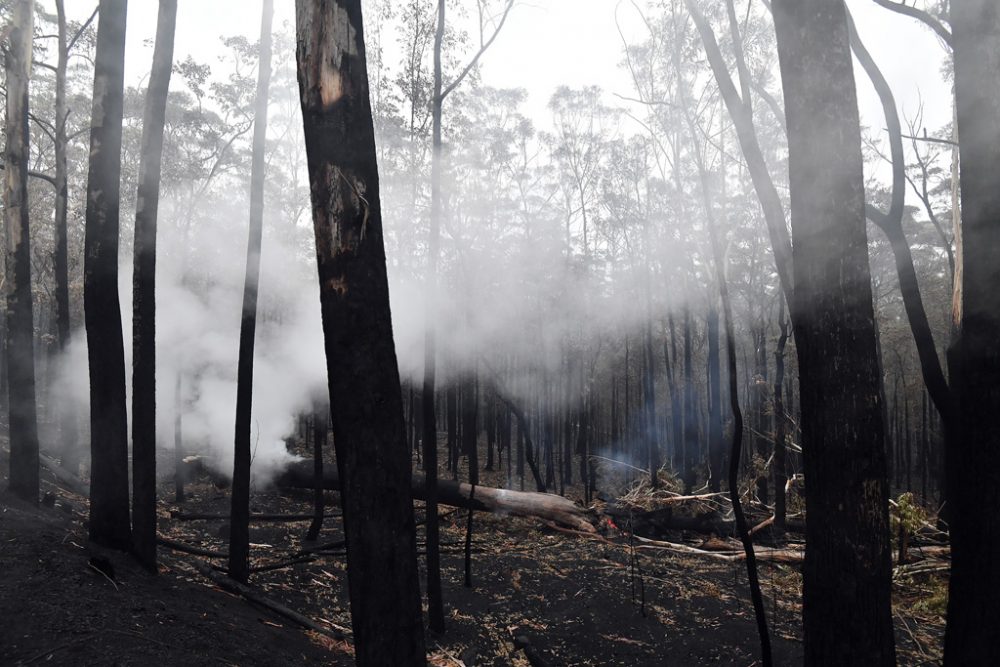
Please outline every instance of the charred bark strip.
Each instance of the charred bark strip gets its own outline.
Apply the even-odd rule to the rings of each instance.
[[[412,501],[410,459],[406,443],[401,390],[392,332],[379,194],[379,185],[360,0],[300,0],[296,2],[298,76],[311,190],[333,432],[339,476],[345,482],[342,489],[350,598],[357,663],[362,666],[426,664]]]
[[[249,232],[241,319],[237,377],[237,395],[234,446],[234,467],[232,491],[229,576],[245,584],[249,576],[249,496],[251,457],[251,437],[253,362],[257,313],[257,301],[263,219],[263,198],[268,91],[271,71],[271,30],[273,14],[273,0],[264,0],[262,14],[258,79],[256,92],[252,149]]]
[[[807,548],[803,574],[805,659],[808,665],[895,665],[891,604],[891,563],[881,383],[868,259],[860,128],[844,3],[815,0],[778,0],[773,5],[788,130],[795,295],[791,307],[799,368],[807,515]]]
[[[10,446],[10,489],[19,497],[33,504],[38,504],[40,483],[34,360],[33,347],[34,334],[31,280],[31,258],[28,189],[29,131],[29,84],[32,56],[34,1],[20,0],[14,6],[8,48],[5,53],[6,97],[6,131],[4,207],[6,246],[6,321],[8,337],[6,348],[9,394],[8,399]]]
[[[119,215],[124,75],[126,0],[101,0],[97,37],[86,215],[84,276],[84,304],[90,380],[91,456],[90,539],[104,546],[125,550],[131,548],[131,532],[129,512],[128,439],[126,404],[126,377],[118,282]]]
[[[148,569],[156,570],[156,410],[155,359],[155,280],[156,236],[165,114],[173,57],[173,47],[177,6],[177,0],[160,0],[152,70],[147,91],[144,117],[135,228],[133,288],[133,401],[132,405],[133,477],[133,550],[140,563]]]

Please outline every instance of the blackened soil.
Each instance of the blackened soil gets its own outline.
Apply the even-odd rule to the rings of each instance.
[[[472,588],[463,586],[466,513],[442,508],[442,562],[447,631],[443,636],[426,635],[430,664],[479,666],[535,665],[759,665],[758,642],[743,565],[632,544],[628,537],[609,530],[595,540],[553,530],[532,519],[476,514],[472,559]],[[51,506],[29,507],[6,496],[0,497],[0,637],[0,664],[119,665],[263,665],[351,664],[350,625],[341,529],[333,494],[319,543],[335,543],[310,561],[253,575],[252,584],[265,595],[304,614],[332,632],[347,632],[347,642],[304,630],[277,615],[217,589],[194,565],[223,562],[160,548],[161,571],[151,577],[123,556],[113,556],[114,582],[89,566],[86,545],[86,500],[55,486],[46,474],[43,492],[51,493]],[[794,566],[762,563],[760,569],[777,665],[801,664],[800,575]],[[160,534],[178,542],[214,551],[226,551],[225,520],[180,521],[176,511],[228,514],[229,493],[202,479],[189,486],[189,500],[182,506],[160,500]],[[936,664],[940,639],[940,618],[914,612],[915,593],[897,604],[900,664]],[[253,562],[258,566],[284,562],[315,543],[303,542],[308,522],[254,522],[251,532]],[[254,493],[254,512],[308,513],[309,494],[269,491]],[[418,545],[423,553],[423,529],[418,530]]]

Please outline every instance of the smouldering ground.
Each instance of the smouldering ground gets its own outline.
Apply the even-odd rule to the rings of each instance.
[[[449,629],[443,637],[427,636],[434,665],[528,665],[523,640],[550,665],[751,665],[757,662],[757,639],[742,565],[648,548],[633,549],[626,537],[611,533],[606,540],[586,539],[550,530],[535,520],[476,514],[472,589],[463,586],[465,513],[442,508],[443,579]],[[115,584],[88,567],[85,549],[85,500],[45,482],[45,490],[54,494],[54,507],[30,508],[4,497],[0,514],[0,543],[6,572],[0,580],[0,655],[4,664],[207,664],[274,665],[296,663],[350,664],[350,645],[303,631],[283,619],[217,589],[193,567],[205,559],[161,548],[162,573],[150,577],[123,558],[117,560]],[[255,575],[254,582],[268,596],[331,628],[350,629],[343,548],[331,547],[308,562]],[[939,657],[941,572],[901,577],[896,584],[896,616],[900,665],[936,665]],[[761,574],[778,665],[801,663],[799,576],[795,566],[761,564]],[[252,526],[253,558],[258,565],[284,561],[309,545],[302,540],[309,522],[259,522]],[[160,501],[160,531],[166,537],[207,550],[226,550],[224,520],[180,521],[170,515],[178,506]],[[228,492],[202,480],[190,486],[183,512],[228,513]],[[310,494],[270,491],[254,494],[254,512],[308,513]],[[327,518],[319,543],[342,540],[338,517]]]

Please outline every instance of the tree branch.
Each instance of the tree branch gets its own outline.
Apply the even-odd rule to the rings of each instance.
[[[950,48],[954,48],[952,33],[941,22],[929,13],[916,7],[910,6],[900,2],[894,2],[891,0],[872,0],[878,5],[891,11],[911,17],[916,19],[932,29]]]
[[[83,33],[98,15],[99,10],[99,6],[94,8],[94,10],[88,19],[80,27],[70,40],[67,46],[67,52],[69,52]]]
[[[46,173],[30,170],[29,169],[27,173],[29,177],[31,177],[43,180],[49,183],[54,187],[56,187],[55,177],[45,174]],[[6,169],[6,165],[2,162],[0,162],[0,170]]]
[[[475,66],[481,57],[494,41],[501,31],[514,4],[514,0],[507,0],[507,3],[499,23],[490,38],[484,43],[476,54],[453,82],[444,88],[439,98],[443,101],[464,79]]]

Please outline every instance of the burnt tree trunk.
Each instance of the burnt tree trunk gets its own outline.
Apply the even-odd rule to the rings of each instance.
[[[754,444],[754,451],[762,462],[766,462],[768,458],[769,439],[767,435],[770,430],[767,423],[768,419],[766,408],[766,401],[768,392],[767,377],[767,328],[762,316],[756,336],[755,361],[756,370],[752,384],[755,431],[752,437]],[[758,497],[763,504],[770,504],[768,478],[766,471],[761,471],[756,484]]]
[[[229,576],[245,584],[249,576],[249,525],[252,399],[253,389],[253,362],[257,313],[257,302],[264,203],[263,198],[268,100],[268,92],[271,70],[271,31],[273,15],[273,0],[263,0],[258,77],[255,100],[254,129],[252,144],[249,231],[241,319],[237,376],[237,387],[234,446],[234,466],[231,505],[231,524],[229,548]]]
[[[91,450],[90,539],[104,546],[124,550],[131,548],[131,532],[129,510],[128,441],[126,403],[126,377],[118,282],[119,216],[124,74],[126,0],[100,0],[95,63],[94,97],[92,110],[86,216],[84,276],[84,302],[90,381]]]
[[[720,374],[719,323],[718,312],[713,303],[709,308],[707,320],[708,351],[709,425],[708,439],[709,443],[710,470],[709,487],[712,492],[720,492],[723,475],[725,452],[725,444],[723,434]]]
[[[782,388],[784,380],[784,351],[789,336],[784,309],[784,299],[779,297],[779,320],[780,334],[775,351],[774,414],[775,427],[773,468],[774,474],[775,497],[774,502],[774,530],[780,536],[785,532],[787,511],[785,486],[787,482],[786,443],[786,419],[784,405],[782,398]]]
[[[690,493],[695,483],[695,467],[697,460],[699,444],[693,373],[692,344],[692,324],[689,306],[685,306],[684,313],[684,339],[683,343],[684,363],[684,424],[683,447],[683,471],[682,475],[685,493]]]
[[[184,468],[183,464],[184,454],[182,426],[183,422],[182,395],[182,377],[181,372],[182,366],[178,363],[177,375],[175,380],[174,395],[174,419],[173,423],[174,437],[174,457],[175,469],[174,473],[175,503],[181,503],[185,502],[184,477]]]
[[[357,664],[363,666],[426,664],[418,574],[409,453],[405,441],[401,390],[392,332],[382,228],[374,131],[370,101],[360,0],[297,0],[297,66],[311,189],[334,442],[342,487],[350,602]]]
[[[891,605],[891,564],[883,409],[868,258],[860,129],[844,2],[840,0],[778,0],[773,4],[788,129],[794,288],[791,310],[799,367],[807,514],[806,553],[803,574],[805,665],[895,665]]]
[[[442,95],[442,45],[444,33],[445,11],[444,0],[439,0],[433,52],[434,84],[432,103],[432,132],[431,203],[426,286],[424,371],[422,388],[423,440],[424,469],[427,482],[426,513],[426,545],[428,618],[431,631],[442,634],[445,628],[440,569],[440,545],[437,496],[438,464],[438,449],[435,407],[436,361],[436,323],[437,267],[439,256],[441,208]],[[452,441],[449,422],[449,446]]]
[[[321,408],[314,409],[312,434],[313,446],[314,504],[313,517],[305,539],[309,541],[316,541],[322,528],[325,507],[324,490],[324,448],[328,435],[328,419],[329,409],[326,405]]]
[[[135,229],[133,287],[133,392],[132,396],[133,486],[133,551],[142,565],[151,570],[156,569],[156,400],[155,369],[155,265],[157,219],[166,103],[172,66],[177,0],[160,0],[152,68],[145,103]]]
[[[1000,194],[995,181],[1000,165],[1000,7],[992,0],[957,0],[952,3],[951,16],[955,48],[955,83],[961,165],[962,258],[960,320],[950,355],[954,361],[958,435],[948,444],[946,489],[951,507],[952,562],[945,643],[945,665],[1000,664],[1000,596],[1000,565],[995,557],[1000,547],[1000,518],[995,510],[1000,504],[1000,430],[995,423],[1000,409],[1000,295]]]
[[[651,306],[647,303],[648,320],[645,327],[644,350],[644,372],[643,376],[644,384],[643,437],[645,444],[646,462],[649,468],[651,488],[657,489],[659,485],[659,479],[658,474],[661,463],[660,456],[658,430],[656,422],[655,383],[654,373],[655,361],[653,349],[652,322]],[[649,270],[647,266],[647,276]]]
[[[57,349],[61,352],[66,350],[70,340],[70,323],[68,261],[68,180],[67,137],[66,124],[68,116],[66,105],[66,79],[69,51],[64,0],[56,0],[58,52],[55,81],[55,101],[54,146],[55,168],[54,185],[56,193],[53,227],[53,266],[54,296],[56,308],[56,327]],[[75,474],[79,474],[80,452],[78,447],[75,411],[71,401],[62,401],[56,407],[59,423],[60,446],[64,465]]]
[[[8,47],[4,56],[7,88],[4,208],[6,251],[6,320],[8,339],[6,347],[10,447],[10,487],[15,495],[33,504],[39,501],[40,480],[33,344],[34,334],[31,280],[31,258],[28,192],[29,130],[29,85],[32,57],[34,0],[18,0],[14,6]]]

